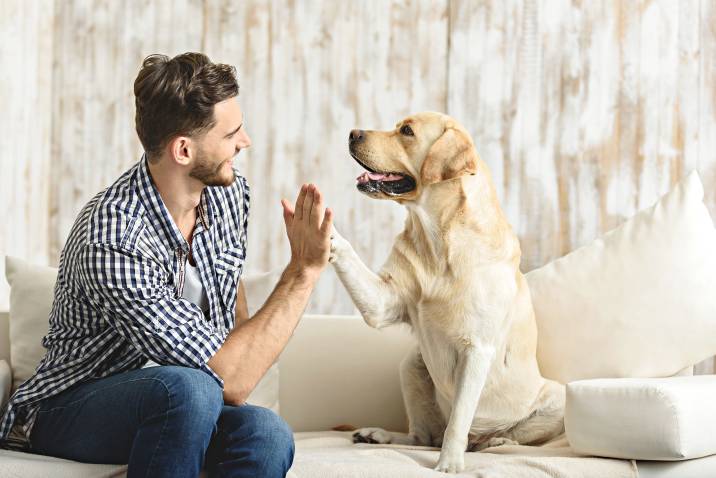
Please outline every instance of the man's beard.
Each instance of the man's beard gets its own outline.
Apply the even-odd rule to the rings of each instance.
[[[234,183],[235,176],[232,168],[230,176],[225,171],[225,165],[226,161],[223,161],[218,164],[213,163],[203,151],[199,149],[194,168],[190,171],[189,176],[201,181],[205,186],[221,186],[226,187]]]

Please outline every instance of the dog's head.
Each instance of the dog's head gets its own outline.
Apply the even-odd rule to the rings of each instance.
[[[420,196],[423,189],[431,185],[463,176],[476,174],[480,160],[469,135],[463,127],[447,115],[431,112],[423,112],[408,117],[397,123],[393,130],[377,131],[351,130],[349,137],[349,150],[352,157],[364,168],[368,171],[357,178],[357,186],[358,190],[372,197],[382,199],[393,199],[401,202],[415,199]]]

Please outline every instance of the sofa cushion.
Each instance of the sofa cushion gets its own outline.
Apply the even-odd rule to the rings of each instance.
[[[263,305],[277,283],[280,277],[282,270],[274,270],[269,272],[259,273],[246,273],[241,279],[244,285],[249,316],[252,317]],[[278,361],[271,366],[252,392],[247,400],[248,403],[265,407],[279,414],[280,408],[279,396],[280,376]]]
[[[14,392],[19,385],[31,377],[45,353],[45,349],[42,345],[42,339],[49,329],[49,319],[53,298],[54,285],[57,277],[57,268],[33,264],[19,258],[6,256],[6,275],[10,288],[10,305],[9,322],[10,352]],[[268,408],[278,412],[279,407],[278,396],[279,379],[278,364],[270,368],[249,397],[247,402]],[[249,310],[257,309],[269,293],[267,279],[272,274],[258,274],[255,280],[249,275],[244,280],[247,291],[247,299]]]
[[[703,188],[697,173],[692,172],[652,207],[642,211],[616,229],[590,244],[527,274],[538,324],[538,361],[543,375],[563,383],[580,379],[610,377],[665,377],[716,353],[716,230],[703,201]]]
[[[567,396],[565,414],[565,427],[568,440],[576,452],[616,458],[629,458],[643,460],[682,460],[702,457],[716,453],[716,435],[712,432],[716,425],[716,375],[702,375],[689,377],[622,379],[600,379],[577,381],[567,384]]]
[[[5,274],[10,287],[10,301],[9,322],[10,352],[13,380],[13,392],[22,383],[31,377],[46,351],[41,342],[49,327],[49,319],[53,298],[53,291],[57,276],[57,268],[32,264],[24,260],[7,255],[5,263],[6,267]]]
[[[351,433],[339,432],[295,433],[296,454],[287,478],[446,478],[458,476],[462,478],[506,477],[511,478],[636,478],[638,474],[635,462],[628,460],[618,460],[596,457],[585,457],[574,453],[569,447],[565,438],[561,435],[543,446],[507,445],[489,448],[479,452],[464,453],[464,470],[457,475],[434,471],[440,452],[439,448],[403,445],[352,444]]]
[[[127,465],[107,464],[97,464],[83,463],[50,456],[6,450],[0,450],[0,460],[1,465],[0,476],[9,477],[39,478],[41,477],[70,478],[126,477]]]

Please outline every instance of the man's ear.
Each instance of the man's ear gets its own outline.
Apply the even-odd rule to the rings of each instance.
[[[470,140],[464,132],[449,125],[431,147],[421,167],[421,184],[427,185],[443,181],[467,174],[474,174],[477,170],[477,156]]]
[[[182,165],[187,165],[191,162],[192,150],[194,146],[191,139],[185,136],[177,136],[171,141],[169,145],[171,157],[172,157],[174,161]]]

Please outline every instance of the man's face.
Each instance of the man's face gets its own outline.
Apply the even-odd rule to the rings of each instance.
[[[214,108],[216,123],[203,137],[198,140],[196,157],[194,161],[194,165],[189,175],[207,186],[228,186],[232,184],[235,178],[233,170],[233,159],[241,149],[251,146],[251,141],[243,124],[243,115],[238,103],[237,97],[233,97],[216,104]]]

